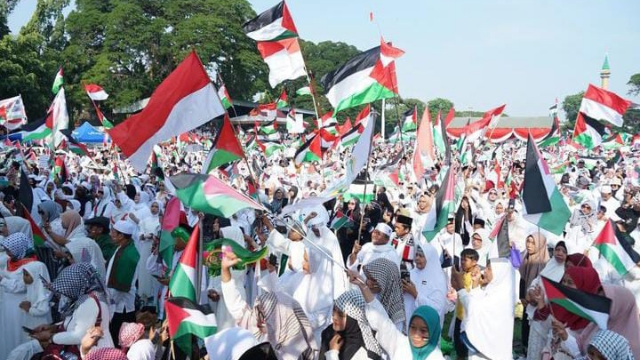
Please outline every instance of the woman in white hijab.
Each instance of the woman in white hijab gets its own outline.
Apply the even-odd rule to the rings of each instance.
[[[414,261],[415,266],[410,272],[410,282],[402,280],[404,302],[405,306],[405,314],[412,314],[419,307],[423,305],[428,305],[437,311],[440,318],[440,323],[442,326],[447,308],[447,297],[448,288],[447,279],[440,265],[440,259],[437,250],[429,243],[416,245],[416,255]],[[408,328],[411,318],[407,317],[406,323]]]
[[[23,280],[26,286],[26,298],[20,305],[21,310],[27,314],[24,325],[29,328],[33,328],[42,324],[48,324],[52,322],[49,301],[51,296],[50,292],[46,289],[42,280],[50,281],[48,272],[44,263],[37,261],[25,264],[22,269],[23,273]]]
[[[141,259],[146,259],[150,257],[154,237],[158,235],[160,228],[160,217],[162,213],[162,206],[159,200],[153,200],[150,205],[149,211],[149,215],[141,219],[139,223],[139,235],[136,239],[136,245]],[[146,266],[146,262],[140,261],[138,264],[138,287],[137,292],[143,301],[147,301],[155,295],[158,291],[157,286],[158,282],[151,275]]]
[[[488,230],[484,229],[478,229],[472,234],[471,241],[468,247],[476,250],[479,256],[478,264],[483,268],[487,266],[487,261],[490,255],[496,255],[497,251],[496,244],[490,240]],[[492,247],[495,250],[492,254]]]

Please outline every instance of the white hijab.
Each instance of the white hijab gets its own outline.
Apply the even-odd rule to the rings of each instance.
[[[23,271],[28,272],[33,279],[33,283],[26,285],[27,294],[26,295],[26,300],[31,302],[32,307],[36,307],[36,302],[49,302],[50,296],[50,292],[45,288],[44,283],[41,278],[45,278],[46,282],[50,282],[48,271],[44,263],[37,261],[33,261],[26,264],[22,267]]]

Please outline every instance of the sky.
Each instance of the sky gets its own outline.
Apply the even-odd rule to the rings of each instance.
[[[599,73],[606,53],[611,67],[610,90],[640,104],[640,98],[627,96],[627,83],[632,74],[640,73],[640,0],[583,1],[579,0],[293,0],[286,1],[301,38],[317,42],[329,40],[351,44],[362,50],[377,46],[381,35],[407,53],[396,62],[400,96],[426,101],[438,97],[453,101],[457,110],[485,111],[506,103],[505,112],[512,116],[545,116],[557,98],[561,103],[565,96],[586,90],[589,83],[600,85]],[[27,21],[35,7],[36,0],[23,0],[8,20],[14,33]],[[276,0],[249,0],[258,14],[276,4]],[[368,18],[373,11],[374,23]]]

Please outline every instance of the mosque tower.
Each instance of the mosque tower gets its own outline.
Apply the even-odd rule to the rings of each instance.
[[[606,89],[608,89],[609,83],[610,72],[610,68],[608,60],[608,55],[605,55],[604,63],[600,72],[601,84],[601,88]]]

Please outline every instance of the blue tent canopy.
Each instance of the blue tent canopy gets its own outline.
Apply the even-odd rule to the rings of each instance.
[[[81,126],[75,129],[72,133],[76,140],[82,143],[103,143],[105,134],[95,128],[87,122],[84,122]]]

